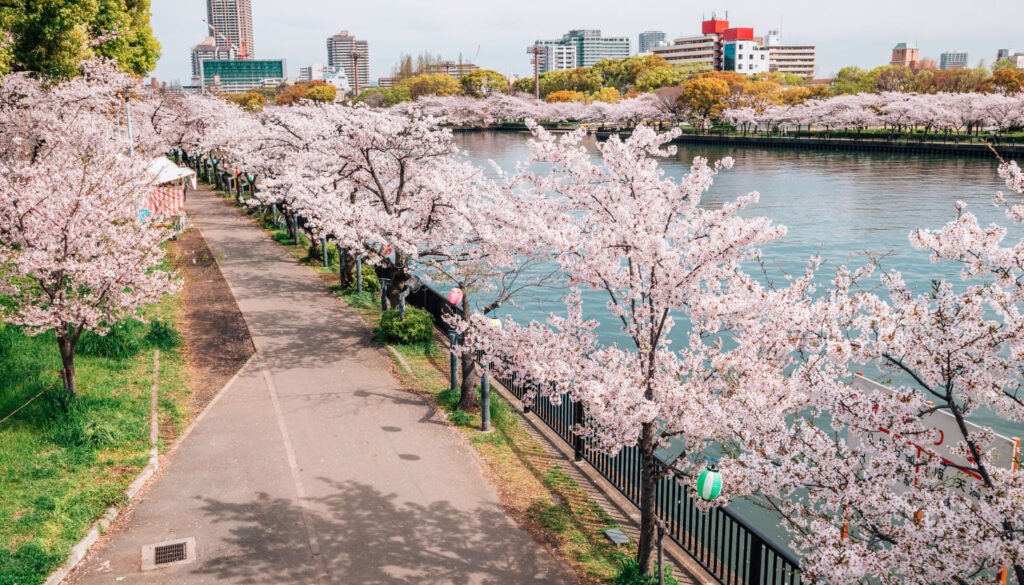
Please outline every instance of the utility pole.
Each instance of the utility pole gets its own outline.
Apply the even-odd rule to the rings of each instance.
[[[547,47],[540,45],[534,45],[527,48],[527,53],[533,55],[534,67],[534,74],[535,98],[539,99],[540,95],[539,88],[539,64],[541,55],[546,55]]]

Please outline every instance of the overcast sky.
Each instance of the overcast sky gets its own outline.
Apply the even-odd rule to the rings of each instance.
[[[734,26],[753,27],[758,35],[780,27],[784,44],[815,44],[818,48],[818,77],[828,77],[846,64],[869,68],[888,63],[892,46],[901,41],[917,42],[923,57],[937,58],[946,50],[967,50],[971,67],[982,59],[990,66],[998,48],[1024,49],[1024,0],[729,0],[722,3],[674,0],[375,0],[351,2],[332,0],[253,0],[256,58],[286,58],[289,76],[296,76],[300,66],[326,62],[326,38],[344,29],[369,42],[371,78],[389,75],[402,53],[415,55],[427,51],[457,61],[461,52],[464,59],[504,73],[533,74],[525,48],[537,39],[558,38],[572,28],[598,28],[607,36],[629,36],[635,53],[640,31],[661,29],[671,37],[699,35],[701,18],[716,10],[720,18],[727,11]],[[207,36],[204,23],[206,0],[152,0],[153,26],[164,50],[154,75],[162,80],[187,82],[190,76],[189,49]]]

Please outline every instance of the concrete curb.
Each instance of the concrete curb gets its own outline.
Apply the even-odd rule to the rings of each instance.
[[[110,507],[99,519],[94,522],[86,536],[73,547],[66,561],[49,575],[43,585],[59,585],[86,557],[90,549],[108,529],[119,516],[123,508],[116,505]],[[158,413],[156,409],[157,403],[159,364],[159,348],[154,353],[154,381],[151,391],[151,445],[149,461],[125,491],[126,501],[125,507],[136,497],[149,480],[153,478],[159,468],[158,433]],[[215,403],[219,401],[224,392],[233,384],[256,356],[254,354],[223,387],[216,396],[175,441],[173,445],[167,450],[167,454],[174,452]]]
[[[394,356],[406,373],[412,375],[413,371],[409,364],[397,349],[391,345],[387,345],[389,352]]]

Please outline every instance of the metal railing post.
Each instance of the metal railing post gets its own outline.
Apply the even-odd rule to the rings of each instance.
[[[356,292],[359,293],[363,292],[362,262],[362,254],[356,254],[356,279],[357,288]],[[382,283],[381,294],[382,292],[382,311],[386,309],[386,301],[385,288]]]
[[[491,430],[490,411],[490,383],[487,364],[483,364],[483,371],[481,383],[481,432],[487,432]]]
[[[458,334],[453,331],[449,332],[450,350],[450,392],[455,393],[458,389],[458,373],[457,375],[458,357],[456,351],[456,346]]]
[[[764,544],[760,537],[754,533],[750,533],[750,546],[748,571],[746,583],[749,585],[759,585],[763,582],[762,565],[762,555]]]
[[[578,462],[584,460],[584,438],[579,434],[574,431],[573,434],[574,460]],[[574,426],[578,427],[582,427],[584,420],[584,408],[581,401],[573,402],[573,418]]]

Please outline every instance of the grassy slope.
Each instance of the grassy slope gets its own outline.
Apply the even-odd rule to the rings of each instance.
[[[141,327],[133,333],[140,347],[137,355],[118,359],[81,355],[75,358],[81,398],[65,413],[55,393],[46,392],[0,426],[0,546],[0,585],[43,583],[48,573],[63,561],[94,520],[111,505],[123,501],[124,490],[147,462],[149,443],[149,406],[155,347],[141,338],[149,328]],[[0,328],[0,419],[45,389],[58,387],[60,361],[52,333],[29,338],[13,327]],[[189,415],[186,358],[180,349],[161,350],[160,389],[160,416],[163,438],[181,431]],[[150,316],[175,321],[181,309],[177,300],[170,299],[150,310]]]

